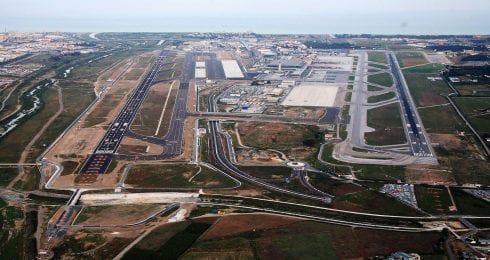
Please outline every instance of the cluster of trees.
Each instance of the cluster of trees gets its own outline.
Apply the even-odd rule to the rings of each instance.
[[[350,43],[346,42],[333,43],[329,42],[321,41],[305,41],[304,43],[308,48],[321,49],[348,49],[352,48],[352,45]]]
[[[426,47],[426,49],[428,49],[436,51],[446,51],[461,52],[465,50],[484,51],[488,51],[488,48],[484,45],[464,46],[466,45],[431,45]]]

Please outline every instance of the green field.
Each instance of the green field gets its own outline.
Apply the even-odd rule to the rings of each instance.
[[[375,180],[382,181],[395,182],[399,180],[404,182],[406,178],[405,172],[406,170],[404,166],[394,166],[374,165],[368,164],[366,165],[359,165],[355,167],[355,174],[357,178],[368,180]]]
[[[454,133],[458,130],[460,131],[465,129],[465,125],[457,114],[453,107],[448,105],[449,106],[443,106],[423,108],[419,108],[418,112],[424,125],[426,131],[430,133]]]
[[[367,98],[368,103],[374,103],[388,100],[392,99],[397,96],[396,95],[394,92],[390,92],[379,95],[371,96]]]
[[[336,197],[336,198],[332,204],[334,208],[345,209],[377,214],[400,215],[418,216],[420,213],[414,209],[400,202],[393,198],[387,196],[375,191],[369,190],[348,194]]]
[[[368,52],[368,61],[369,61],[386,64],[388,63],[387,59],[386,54],[385,52]]]
[[[263,149],[275,149],[283,151],[289,151],[293,148],[302,147],[310,147],[320,143],[323,139],[323,134],[317,126],[268,123],[241,123],[237,126],[240,134],[243,145]]]
[[[386,87],[390,87],[394,84],[391,75],[388,73],[384,72],[379,74],[371,75],[368,76],[368,82],[371,83],[381,85]]]
[[[471,124],[477,131],[480,134],[490,134],[490,114],[487,112],[490,108],[490,97],[480,97],[482,98],[474,97],[457,97],[452,99]]]
[[[404,76],[412,97],[417,107],[418,106],[426,106],[444,104],[449,102],[440,94],[448,94],[452,92],[446,82],[442,80],[432,81],[427,79],[427,77],[436,76],[432,74],[416,73],[404,73]]]
[[[290,176],[292,172],[292,169],[288,167],[280,166],[238,166],[238,168],[247,173],[258,178],[270,179],[277,178],[286,178]]]
[[[199,168],[194,165],[188,164],[161,164],[157,165],[151,164],[146,165],[137,165],[131,168],[125,183],[134,187],[135,188],[166,188],[170,189],[175,188],[188,188],[192,189],[205,188],[221,188],[234,186],[234,182],[227,177],[219,173],[213,171],[205,167],[201,167],[201,172],[190,181],[188,180],[198,172]]]
[[[367,125],[377,130],[365,134],[366,143],[373,145],[383,145],[398,144],[406,142],[406,138],[401,117],[399,105],[398,103],[388,105],[368,110],[367,113]]]

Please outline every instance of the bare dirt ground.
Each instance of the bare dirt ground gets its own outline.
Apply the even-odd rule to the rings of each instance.
[[[280,154],[276,152],[265,150],[244,149],[240,149],[236,151],[237,157],[238,162],[244,164],[263,164],[267,165],[276,164],[281,164],[285,161],[280,158]]]
[[[192,112],[196,111],[197,99],[195,88],[195,82],[192,82],[189,86],[187,102],[187,111]]]
[[[447,149],[464,149],[466,145],[456,134],[429,134],[429,138],[433,144],[436,144]]]
[[[268,229],[290,224],[297,222],[302,221],[301,219],[265,214],[242,214],[240,215],[232,215],[224,216],[204,234],[200,239],[205,240],[222,237],[235,235],[243,232],[250,231],[258,229]]]
[[[325,108],[312,108],[296,107],[292,107],[286,109],[283,114],[287,117],[295,117],[312,118],[316,119],[321,117],[325,112]]]
[[[425,53],[425,56],[427,60],[431,63],[438,63],[451,64],[452,62],[447,58],[445,54],[429,53]]]
[[[119,151],[120,153],[129,154],[136,154],[153,155],[157,155],[161,154],[164,150],[163,147],[158,145],[142,141],[137,139],[126,137],[124,137],[121,143],[122,146],[127,146],[128,148],[127,150],[123,151]],[[140,147],[149,147],[148,152],[140,152],[138,148]]]
[[[420,107],[435,105],[446,104],[448,101],[443,97],[435,93],[424,93],[420,95],[419,104]]]
[[[440,184],[451,184],[455,182],[452,173],[448,170],[429,167],[426,165],[411,165],[407,167],[406,174],[407,183],[417,183]]]
[[[224,59],[234,59],[234,56],[228,52],[224,51],[220,51],[216,53],[217,55],[217,59],[223,60]]]
[[[175,160],[190,160],[192,154],[194,135],[194,130],[193,132],[195,118],[191,117],[187,117],[184,122],[184,130],[183,137],[182,154],[174,159]]]

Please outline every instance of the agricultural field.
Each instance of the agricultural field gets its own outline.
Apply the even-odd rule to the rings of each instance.
[[[417,200],[418,207],[427,212],[434,214],[448,214],[455,213],[455,211],[451,211],[450,208],[453,205],[447,190],[445,187],[430,186],[416,185],[415,188],[415,192]]]
[[[365,133],[365,139],[367,144],[376,145],[383,145],[398,144],[406,142],[406,138],[400,113],[399,105],[396,103],[368,110],[367,115],[367,125],[375,129],[375,131],[371,132]]]
[[[443,254],[439,244],[441,237],[440,233],[421,234],[371,230],[359,228],[353,229],[346,227],[281,217],[256,214],[245,215],[225,216],[208,229],[204,236],[200,237],[180,258],[185,259],[194,259],[204,257],[217,258],[222,259],[239,256],[239,259],[276,259],[280,258],[291,259],[350,259],[364,257],[372,257],[378,255],[387,255],[400,250],[431,255]]]
[[[128,187],[139,188],[158,188],[175,189],[186,188],[190,189],[209,188],[209,189],[216,188],[234,187],[234,182],[227,177],[219,173],[213,171],[205,167],[196,167],[195,165],[185,164],[149,164],[147,165],[136,165],[130,169],[128,176],[125,181],[125,183]]]

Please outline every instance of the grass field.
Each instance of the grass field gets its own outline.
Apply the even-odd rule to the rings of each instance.
[[[490,114],[487,112],[490,107],[490,97],[480,97],[482,98],[474,97],[457,97],[453,99],[458,107],[470,122],[480,135],[485,134],[490,134]]]
[[[161,86],[155,85],[150,90],[144,101],[141,106],[131,126],[131,128],[134,132],[150,136],[155,134],[156,129],[158,126],[160,116],[168,94],[168,86]],[[165,114],[163,115],[171,116],[176,94],[178,90],[174,83],[174,88],[172,89],[170,99],[165,110]],[[160,137],[162,133],[166,133],[167,128],[161,128],[159,134]],[[164,119],[170,121],[170,116]],[[158,87],[160,89],[154,89]],[[163,124],[163,118],[162,121]]]
[[[460,131],[466,128],[464,124],[455,111],[452,106],[439,106],[437,107],[433,107],[418,109],[419,114],[427,132],[432,133],[455,133],[457,129]]]
[[[406,73],[405,71],[404,76],[412,97],[417,107],[418,106],[427,106],[444,104],[449,102],[440,94],[448,94],[452,92],[448,85],[442,80],[432,81],[427,79],[427,77],[435,76],[434,74],[416,73]]]
[[[67,79],[94,79],[98,76],[107,68],[115,63],[123,60],[132,56],[142,54],[143,52],[142,50],[132,49],[133,50],[118,51],[112,52],[109,56],[105,57],[108,53],[98,53],[95,57],[91,63],[85,62],[74,66],[74,68],[68,76]]]
[[[215,188],[232,187],[234,183],[225,176],[213,171],[212,171],[205,167],[201,167],[201,172],[191,181],[188,180],[198,172],[199,168],[194,165],[186,164],[169,164],[153,165],[150,164],[146,165],[137,165],[131,168],[125,183],[134,187],[135,188],[189,188],[193,189],[204,188]]]
[[[93,86],[90,84],[65,81],[58,83],[62,90],[64,110],[53,122],[40,137],[33,147],[33,151],[29,156],[30,160],[34,161],[36,157],[40,155],[44,149],[56,139],[95,98],[93,91]]]
[[[390,74],[385,72],[380,74],[370,75],[368,77],[368,82],[375,84],[381,85],[387,87],[391,87],[394,83],[392,78]]]
[[[290,176],[292,172],[292,169],[288,167],[278,166],[239,166],[238,168],[247,173],[258,178],[270,179],[277,178],[286,178]]]
[[[144,219],[145,218],[158,211],[163,206],[155,204],[140,204],[136,205],[122,205],[100,206],[85,206],[78,215],[73,224],[89,224],[96,225],[101,224],[118,225],[131,224]],[[114,216],[120,216],[117,218],[111,218]]]
[[[365,139],[367,144],[376,145],[384,145],[397,144],[406,142],[406,138],[400,113],[399,105],[396,103],[368,110],[367,113],[367,125],[377,130],[365,134]]]
[[[355,166],[356,176],[361,179],[382,181],[395,182],[399,180],[404,181],[406,178],[405,172],[406,170],[404,166],[395,166],[373,165],[368,164],[366,165],[359,165]]]
[[[400,52],[395,54],[399,63],[401,68],[405,67],[418,65],[426,63],[428,63],[423,54],[424,53],[418,52]]]
[[[380,95],[372,96],[368,97],[367,101],[369,102],[367,103],[374,103],[389,100],[397,96],[396,95],[394,92],[389,92]]]
[[[431,64],[427,64],[409,68],[403,70],[404,73],[417,73],[432,74],[436,74],[440,72],[444,67],[442,64],[436,63],[429,63]]]
[[[368,61],[369,61],[386,64],[388,63],[387,59],[386,54],[385,52],[368,52]]]
[[[323,137],[323,136],[318,127],[314,126],[296,125],[292,125],[275,123],[240,123],[238,126],[238,131],[241,136],[242,141],[244,145],[264,149],[290,150],[291,148],[302,147],[309,144],[310,140],[314,143],[320,141]]]
[[[453,205],[452,204],[450,197],[445,187],[435,187],[429,186],[415,185],[415,192],[417,200],[418,206],[423,210],[430,213],[435,214],[447,214],[451,213],[448,208]]]
[[[405,215],[416,216],[421,214],[414,209],[400,202],[393,198],[384,195],[378,192],[369,190],[348,194],[342,196],[338,196],[333,202],[332,207],[340,209],[358,211],[379,214]]]

